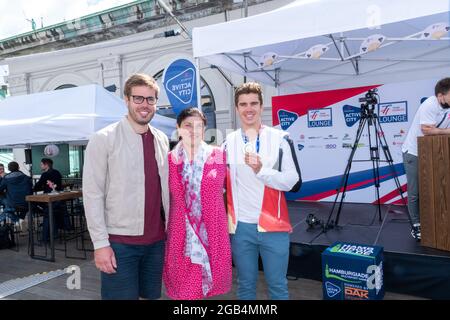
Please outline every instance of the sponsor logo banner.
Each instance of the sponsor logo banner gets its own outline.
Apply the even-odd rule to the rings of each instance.
[[[272,98],[272,123],[280,129],[287,128],[286,131],[294,141],[298,159],[304,172],[304,186],[300,191],[287,193],[287,200],[328,201],[336,194],[343,170],[347,163],[353,147],[355,152],[349,183],[352,187],[346,192],[345,202],[366,203],[377,203],[377,195],[373,190],[375,182],[370,174],[373,170],[371,162],[366,160],[372,158],[369,148],[374,146],[377,138],[384,144],[379,146],[380,169],[389,171],[381,178],[380,201],[386,204],[397,204],[398,198],[393,193],[398,193],[395,180],[389,169],[387,157],[392,158],[394,165],[399,168],[396,172],[401,185],[406,185],[406,176],[403,166],[402,147],[420,103],[421,98],[434,96],[433,88],[438,79],[425,79],[405,82],[372,85],[366,87],[350,88],[285,95]],[[381,125],[381,130],[374,128],[373,121],[367,121],[361,131],[357,131],[363,123],[362,118],[366,113],[359,99],[374,87],[378,88],[379,104],[369,105],[368,115],[375,115]],[[444,121],[441,127],[450,127],[450,110],[446,115],[442,114],[440,121]],[[384,153],[382,148],[389,146],[389,153]]]
[[[358,107],[353,106],[349,105],[344,105],[342,109],[343,111],[345,122],[347,126],[347,127],[351,127],[358,122],[359,122],[361,115],[361,109]]]
[[[323,289],[325,299],[365,300],[382,299],[384,294],[383,281],[383,248],[379,246],[371,246],[362,244],[358,244],[339,242],[335,242],[322,253]]]
[[[313,109],[308,111],[308,126],[309,128],[322,127],[330,127],[333,125],[332,118],[332,109],[330,108],[324,108],[322,109]]]
[[[345,296],[346,299],[351,300],[368,300],[369,298],[369,291],[367,290],[356,288],[348,286],[345,286],[344,290]]]
[[[179,59],[172,62],[165,70],[163,78],[164,80],[164,87],[174,111],[177,115],[184,109],[192,106],[197,107],[197,93],[196,72],[196,68],[191,61],[184,59]]]
[[[325,284],[326,290],[328,297],[332,298],[339,294],[341,292],[341,288],[332,283],[327,281]]]
[[[278,112],[278,117],[280,124],[280,125],[283,130],[287,130],[298,118],[298,114],[297,113],[284,110],[280,109]]]
[[[381,123],[391,123],[404,122],[408,122],[408,112],[407,101],[398,101],[400,102],[380,103],[378,106],[378,115]]]

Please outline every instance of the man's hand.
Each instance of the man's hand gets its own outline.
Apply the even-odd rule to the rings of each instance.
[[[246,164],[251,167],[255,174],[258,174],[262,167],[262,163],[259,156],[257,154],[251,153],[246,152],[245,155],[245,159],[244,159]]]
[[[47,181],[46,183],[48,187],[53,189],[54,183],[52,181],[48,180]]]
[[[428,125],[422,124],[421,127],[421,129],[424,135],[430,135],[435,134],[434,132],[436,128],[436,126],[434,125]]]
[[[101,271],[105,273],[110,274],[116,273],[117,265],[114,252],[110,246],[106,247],[105,247],[98,249],[96,249],[94,253],[95,263],[96,267]]]
[[[450,128],[436,128],[436,126],[434,125],[430,125],[422,124],[421,127],[421,129],[424,135],[443,135],[450,134]]]

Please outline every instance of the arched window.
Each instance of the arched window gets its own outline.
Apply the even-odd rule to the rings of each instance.
[[[77,87],[76,85],[70,84],[66,84],[59,86],[56,88],[55,89],[55,90],[59,90],[64,89]]]
[[[205,115],[207,119],[208,127],[210,129],[216,128],[215,101],[211,90],[209,86],[203,78],[201,78],[201,94],[202,110]],[[172,118],[177,118],[173,110],[165,91],[163,83],[163,77],[164,69],[154,75],[154,79],[156,80],[161,90],[160,95],[158,101],[158,108],[157,112],[158,114]]]

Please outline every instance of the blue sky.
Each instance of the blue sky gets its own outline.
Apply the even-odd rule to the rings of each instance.
[[[134,2],[131,0],[38,0],[0,0],[0,40],[16,35],[27,32],[32,30],[31,26],[31,22],[26,20],[34,19],[38,28],[41,26],[41,16],[43,19],[44,27],[50,25],[76,18],[127,3]]]

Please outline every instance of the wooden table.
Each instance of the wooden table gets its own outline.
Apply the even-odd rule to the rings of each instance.
[[[54,231],[53,223],[54,225],[53,216],[53,203],[59,201],[71,200],[82,197],[82,191],[70,191],[66,192],[52,193],[43,194],[39,194],[26,196],[26,200],[29,204],[29,232],[30,250],[30,254],[31,258],[42,260],[50,261],[55,262],[55,256]],[[49,219],[50,247],[51,251],[51,257],[47,259],[47,256],[39,256],[35,255],[34,250],[33,223],[32,202],[44,203],[48,203],[49,213],[48,211]]]
[[[450,135],[429,135],[418,138],[418,155],[419,197],[421,232],[421,245],[441,250],[450,251],[450,154]]]

